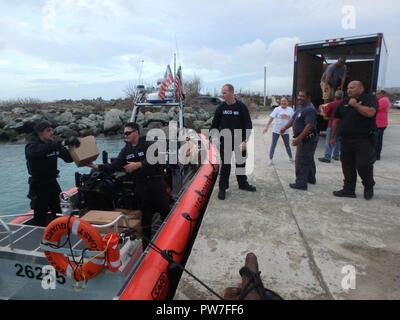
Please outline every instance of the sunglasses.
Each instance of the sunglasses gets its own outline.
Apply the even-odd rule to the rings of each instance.
[[[123,136],[128,136],[137,131],[138,130],[133,130],[135,131],[129,131],[122,133],[125,135]]]

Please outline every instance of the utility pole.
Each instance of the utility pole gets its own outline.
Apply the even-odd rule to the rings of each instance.
[[[267,94],[266,89],[267,86],[266,85],[267,69],[266,65],[264,68],[264,108],[266,108],[267,99],[266,94]]]

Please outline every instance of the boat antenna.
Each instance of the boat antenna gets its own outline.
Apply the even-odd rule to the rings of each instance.
[[[143,84],[141,83],[142,81],[142,76],[143,68],[144,60],[141,60],[141,65],[139,71],[139,75],[138,84]]]
[[[174,55],[174,79],[176,76],[176,52]]]
[[[180,60],[180,56],[178,44],[176,33],[175,35],[176,50],[176,51],[179,64],[181,64]]]

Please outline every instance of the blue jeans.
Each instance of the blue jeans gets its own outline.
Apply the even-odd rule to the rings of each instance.
[[[331,129],[329,128],[327,128],[326,132],[325,151],[325,156],[324,154],[325,159],[330,160],[331,160],[332,156],[332,152],[333,153],[333,157],[337,159],[340,157],[341,147],[340,136],[339,138],[337,134],[336,133],[334,138],[335,142],[335,147],[334,151],[332,147],[330,144],[330,135]]]
[[[289,138],[289,134],[281,135],[273,132],[272,140],[272,144],[270,150],[270,160],[272,160],[274,155],[275,149],[280,136],[282,136],[286,149],[288,155],[291,160],[292,158],[292,154],[290,146]]]

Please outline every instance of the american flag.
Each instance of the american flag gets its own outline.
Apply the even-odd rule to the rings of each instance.
[[[168,64],[164,77],[164,79],[161,85],[159,93],[159,97],[163,100],[165,100],[165,94],[169,87],[174,81],[170,66]]]
[[[176,101],[181,101],[183,98],[182,78],[182,72],[181,65],[178,69],[178,70],[175,77],[175,84],[174,82],[175,87],[175,91]]]

